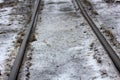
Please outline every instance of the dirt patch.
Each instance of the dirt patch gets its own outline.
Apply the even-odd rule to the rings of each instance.
[[[116,0],[103,0],[107,3],[112,3]]]
[[[13,1],[12,2],[8,2],[0,3],[0,8],[8,7],[12,7],[17,5],[17,3]]]
[[[79,15],[75,12],[68,12],[70,13],[66,13],[66,15],[70,15],[70,16],[78,18],[79,17],[81,16]]]
[[[109,38],[109,40],[112,44],[113,45],[117,47],[120,45],[120,44],[116,39],[114,35],[111,31],[112,30],[105,29],[107,28],[103,25],[102,24],[100,29],[104,32],[103,33]]]
[[[93,7],[91,3],[87,0],[83,0],[83,2],[89,9],[93,10]]]
[[[70,7],[62,7],[64,8],[60,8],[60,11],[66,11],[64,12],[68,11],[70,11],[74,10]]]
[[[0,34],[10,33],[14,33],[19,31],[18,30],[12,29],[1,29],[0,32]]]
[[[92,14],[97,15],[98,15],[97,11],[95,11],[90,1],[86,0],[83,0],[83,2],[88,10],[91,11]]]
[[[17,37],[16,44],[20,44],[19,45],[22,43],[24,35],[25,35],[25,34],[24,30],[22,33],[21,31],[18,35],[20,36]]]
[[[66,2],[49,2],[46,4],[64,4],[68,2]]]

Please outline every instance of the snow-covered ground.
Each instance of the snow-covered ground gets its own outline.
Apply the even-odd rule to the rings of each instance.
[[[29,50],[32,57],[30,61],[25,64],[27,65],[23,71],[24,75],[22,73],[22,80],[27,80],[25,79],[34,80],[120,80],[120,77],[113,65],[107,54],[104,50],[94,34],[89,26],[86,22],[85,20],[80,13],[75,11],[74,6],[71,0],[44,0],[44,6],[41,14],[37,25],[36,33],[36,37],[37,41],[31,43],[31,50]]]
[[[8,8],[4,8],[0,9],[0,73],[2,76],[5,70],[5,63],[4,65],[6,58],[7,60],[8,56],[11,52],[14,47],[13,48],[14,44],[13,41],[14,41],[17,34],[15,33],[17,29],[18,26],[15,26],[19,24],[16,22],[14,22],[14,18],[12,18],[10,14],[11,14],[13,7],[6,7]],[[0,78],[1,80],[3,79],[1,78]]]
[[[4,2],[2,2],[2,0],[0,0],[0,2],[1,3],[0,6],[2,5],[2,7],[0,7],[0,80],[6,80],[3,77],[8,76],[9,75],[9,72],[11,68],[11,67],[14,58],[15,59],[15,55],[17,53],[17,49],[19,47],[19,41],[18,41],[19,39],[18,38],[20,38],[21,32],[24,30],[24,26],[26,25],[24,24],[25,23],[25,18],[23,17],[23,15],[19,15],[17,14],[17,4],[14,3],[13,1],[12,4],[15,4],[15,5],[11,5],[9,3],[8,4]],[[4,5],[2,5],[3,3]],[[10,1],[10,0],[9,0]],[[7,5],[7,6],[6,6]]]
[[[4,8],[4,9],[0,9],[1,13],[0,13],[1,17],[0,17],[0,24],[1,24],[1,26],[0,26],[0,70],[2,68],[3,65],[2,64],[3,64],[3,60],[5,60],[6,57],[5,56],[7,55],[3,53],[6,53],[7,51],[6,47],[10,46],[12,44],[11,41],[12,39],[7,39],[7,38],[12,38],[15,37],[12,34],[8,36],[8,35],[6,35],[4,33],[6,33],[6,32],[3,32],[2,28],[6,27],[6,26],[4,26],[5,24],[8,24],[10,22],[8,21],[9,16],[7,14],[10,14],[11,8]],[[5,12],[2,12],[2,11],[5,11]],[[6,44],[8,44],[6,45]],[[4,23],[4,24],[3,23]],[[3,25],[2,25],[3,24]],[[8,27],[8,26],[7,26]],[[9,29],[8,30],[9,30]],[[3,34],[2,34],[3,33]]]
[[[99,15],[97,17],[104,25],[104,27],[111,31],[115,37],[118,42],[120,43],[120,1],[115,3],[105,3],[104,0],[87,0],[91,2],[94,8],[97,12]]]
[[[36,37],[37,41],[31,43],[31,45],[28,51],[28,56],[27,61],[24,67],[23,72],[24,74],[21,75],[22,79],[20,80],[75,80],[120,80],[120,77],[117,71],[114,67],[106,52],[104,50],[94,34],[89,26],[85,20],[80,13],[75,11],[74,4],[73,6],[72,0],[44,0],[44,6],[41,14],[39,15],[36,32]],[[28,19],[25,15],[27,11],[26,8],[22,2],[20,3],[24,6],[18,6],[14,5],[10,6],[0,7],[0,80],[4,80],[6,79],[2,77],[8,76],[13,62],[15,58],[15,55],[19,46],[19,44],[24,31],[25,23]],[[120,18],[120,11],[118,3],[115,3],[111,5],[106,3],[101,0],[88,0],[92,2],[93,6],[97,11],[100,14],[96,17],[101,21],[103,22],[105,26],[113,32],[116,37],[119,42],[120,40],[120,34],[119,30],[120,30],[119,24]],[[30,6],[27,3],[31,2],[33,0],[18,0],[21,1],[25,1],[26,6]],[[4,2],[4,0],[0,0],[0,4]],[[19,12],[16,11],[17,8]],[[16,12],[18,13],[16,16]],[[6,0],[9,1],[11,0]]]

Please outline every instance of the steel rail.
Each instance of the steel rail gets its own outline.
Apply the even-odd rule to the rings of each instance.
[[[18,53],[14,62],[12,69],[8,78],[8,80],[17,80],[19,74],[20,68],[22,64],[24,57],[26,49],[26,47],[28,43],[32,30],[33,32],[34,27],[37,17],[39,7],[41,3],[41,0],[36,0],[35,3],[34,9],[31,20],[29,28],[28,28],[23,40]]]
[[[78,6],[81,11],[82,14],[90,26],[97,37],[104,48],[108,54],[116,68],[117,68],[117,69],[120,74],[120,58],[119,57],[111,46],[103,35],[97,27],[95,23],[94,23],[92,19],[89,15],[82,3],[81,0],[75,0]]]

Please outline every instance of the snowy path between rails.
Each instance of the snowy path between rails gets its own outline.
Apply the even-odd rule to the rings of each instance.
[[[89,26],[81,15],[75,11],[74,6],[71,1],[72,0],[44,0],[44,5],[41,16],[41,20],[39,20],[37,25],[36,34],[37,41],[31,43],[32,53],[32,59],[31,61],[32,65],[29,70],[29,78],[27,74],[27,76],[26,77],[22,77],[23,79],[21,80],[26,80],[27,78],[30,80],[120,80],[120,78],[110,59],[109,58],[99,42],[96,37],[91,30]]]

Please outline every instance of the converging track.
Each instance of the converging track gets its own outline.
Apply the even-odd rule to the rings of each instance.
[[[32,75],[34,76],[30,79],[33,80],[39,80],[37,79],[46,80],[51,80],[50,77],[53,80],[65,80],[64,75],[68,76],[72,76],[71,80],[72,79],[73,80],[73,76],[75,80],[83,80],[78,75],[82,74],[82,73],[86,71],[80,69],[81,66],[81,69],[85,69],[85,67],[89,67],[90,66],[85,64],[88,64],[84,62],[90,57],[86,57],[87,53],[91,54],[93,53],[87,49],[89,48],[87,46],[86,50],[81,50],[86,48],[81,46],[88,43],[87,42],[90,43],[88,37],[89,39],[89,37],[86,33],[85,35],[82,32],[87,33],[83,30],[86,29],[83,27],[84,29],[76,29],[80,26],[76,24],[78,23],[83,19],[79,20],[77,20],[81,17],[77,18],[76,16],[73,9],[66,7],[69,9],[63,8],[65,9],[61,9],[57,8],[62,6],[60,6],[62,4],[66,6],[68,3],[61,0],[60,5],[56,2],[50,2],[46,3],[46,5],[50,4],[50,8],[49,8],[46,6],[42,13],[43,17],[43,22],[47,22],[46,23],[42,23],[42,22],[37,24],[38,13],[39,13],[41,2],[43,0],[36,0],[33,13],[32,16],[29,28],[26,32],[26,34],[23,40],[19,50],[18,55],[17,55],[11,71],[8,80],[17,80],[18,78],[19,72],[26,54],[25,55],[27,45],[29,42],[29,37],[30,39],[32,33],[35,28],[36,23],[38,28],[38,32],[37,37],[38,39],[39,40],[32,44],[33,48],[34,46],[35,51],[33,51],[34,55],[33,61],[34,65],[32,66],[33,70],[33,72],[31,68]],[[86,10],[83,5],[82,6],[81,0],[74,0],[81,11],[82,14],[90,26],[104,48],[113,62],[118,71],[120,72],[120,59],[117,55],[113,48],[110,45],[102,34],[97,27],[91,18],[88,14]],[[90,75],[92,73],[89,73],[91,68],[85,70],[89,71],[86,74]],[[35,64],[35,60],[37,62],[39,59],[38,64]],[[49,10],[51,11],[49,13],[45,13]],[[67,15],[71,15],[76,17],[71,17]],[[92,38],[93,40],[93,36],[90,36],[90,38]],[[52,10],[56,10],[56,12],[55,12]],[[46,15],[48,16],[50,17],[46,17]],[[79,31],[80,33],[78,36]],[[85,41],[84,39],[86,39],[86,42]],[[68,6],[71,7],[71,6],[72,5]],[[57,6],[59,7],[55,7],[55,6]],[[73,27],[74,25],[75,27],[75,28]],[[83,36],[80,35],[84,35],[85,36]],[[85,59],[83,58],[84,56],[85,58]],[[84,54],[81,53],[86,53]],[[89,59],[88,62],[89,64]],[[68,66],[67,68],[65,67]],[[72,22],[73,20],[73,24]],[[39,30],[40,28],[40,32]],[[36,55],[36,59],[35,57]],[[71,67],[72,65],[72,69]]]

